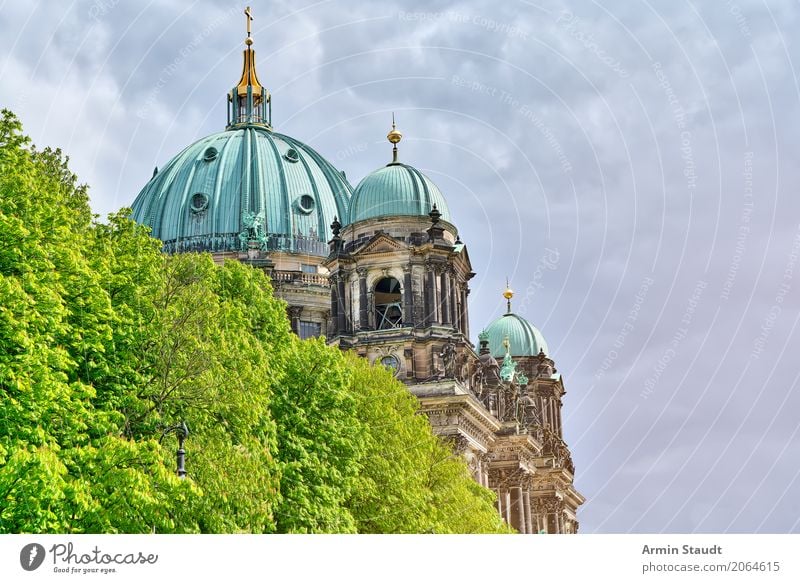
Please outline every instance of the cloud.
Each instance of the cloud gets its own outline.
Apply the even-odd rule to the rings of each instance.
[[[580,516],[583,531],[797,531],[800,527],[772,504],[800,498],[797,464],[797,390],[793,357],[798,348],[800,267],[792,259],[800,226],[798,184],[798,48],[792,39],[800,9],[789,1],[651,5],[544,2],[403,2],[355,5],[335,0],[258,6],[253,26],[261,81],[272,90],[277,129],[309,143],[356,181],[390,159],[384,138],[393,110],[404,133],[400,158],[423,169],[443,190],[479,276],[471,282],[471,329],[475,333],[505,309],[500,293],[508,275],[527,318],[543,330],[566,382],[565,427],[577,466],[577,485],[589,498]],[[5,6],[0,28],[0,102],[15,109],[38,145],[58,145],[70,154],[73,168],[91,187],[93,209],[103,215],[131,202],[153,171],[194,140],[225,128],[225,94],[241,74],[242,9],[208,2],[131,5],[113,0],[93,0],[60,7],[21,3]],[[558,252],[556,268],[536,273],[547,248]],[[763,471],[738,473],[743,455]],[[702,481],[717,498],[696,487]]]

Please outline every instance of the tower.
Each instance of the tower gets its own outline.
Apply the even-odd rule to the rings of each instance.
[[[512,311],[513,291],[507,286],[502,296],[507,300],[507,312],[488,325],[479,335],[479,358],[484,364],[481,371],[498,371],[497,375],[481,372],[479,382],[472,388],[476,395],[503,424],[491,454],[490,487],[497,492],[501,514],[506,504],[510,515],[507,520],[516,526],[524,519],[530,532],[560,533],[576,533],[578,528],[577,509],[586,500],[574,487],[574,466],[569,449],[564,441],[561,411],[565,390],[562,376],[558,373],[546,342],[540,331],[526,320]]]
[[[466,249],[452,223],[446,201],[436,185],[419,170],[398,160],[398,144],[402,137],[394,123],[387,137],[393,145],[393,161],[366,176],[354,190],[347,227],[334,226],[329,255],[322,265],[331,273],[331,306],[332,322],[329,340],[394,369],[398,378],[410,384],[452,377],[457,367],[464,366],[469,332],[468,326],[467,283],[474,275]]]
[[[508,310],[481,333],[478,353],[469,339],[468,282],[474,277],[465,243],[461,240],[441,191],[420,170],[399,161],[398,143],[403,139],[394,122],[387,138],[393,145],[391,162],[368,175],[355,188],[351,202],[349,226],[334,224],[329,256],[322,264],[331,272],[331,313],[335,319],[329,340],[378,364],[390,367],[417,397],[434,430],[465,457],[475,480],[498,493],[498,511],[511,526],[524,533],[577,533],[577,508],[585,501],[573,486],[574,465],[562,435],[561,410],[564,387],[541,332],[512,310],[513,291],[507,287],[503,294]]]

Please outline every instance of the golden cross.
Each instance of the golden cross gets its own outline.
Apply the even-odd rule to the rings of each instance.
[[[249,38],[251,34],[251,22],[253,18],[250,11],[250,7],[248,5],[244,11],[244,13],[247,18],[247,34]]]

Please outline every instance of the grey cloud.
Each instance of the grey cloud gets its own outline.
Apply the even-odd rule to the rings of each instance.
[[[583,531],[638,532],[796,532],[799,497],[796,364],[800,263],[791,260],[800,227],[800,202],[797,197],[798,53],[794,32],[800,11],[795,3],[735,0],[724,5],[610,2],[402,2],[355,5],[337,0],[256,6],[254,26],[260,78],[272,90],[277,129],[311,144],[356,182],[391,156],[384,138],[393,109],[404,133],[400,157],[424,169],[443,188],[477,272],[470,297],[473,334],[505,310],[500,293],[509,275],[525,316],[542,328],[566,381],[566,439],[573,445],[578,487],[589,499],[580,516]],[[243,20],[238,9],[209,2],[135,4],[96,0],[65,6],[15,3],[4,7],[0,27],[0,103],[16,109],[37,144],[64,147],[80,177],[91,184],[93,209],[103,215],[131,202],[152,171],[196,138],[224,129],[224,95],[240,76]],[[546,249],[558,250],[559,262],[542,274],[539,263]],[[699,280],[706,285],[684,325]],[[738,473],[743,457],[759,471]],[[636,297],[649,277],[643,301]]]

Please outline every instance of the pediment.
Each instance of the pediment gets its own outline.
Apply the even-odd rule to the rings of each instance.
[[[396,239],[385,233],[377,233],[373,238],[368,241],[357,251],[352,256],[361,256],[371,254],[389,253],[407,250],[408,246],[403,242]]]
[[[466,245],[462,244],[461,249],[458,251],[457,256],[460,257],[468,269],[468,271],[471,271],[471,260],[470,260]]]

